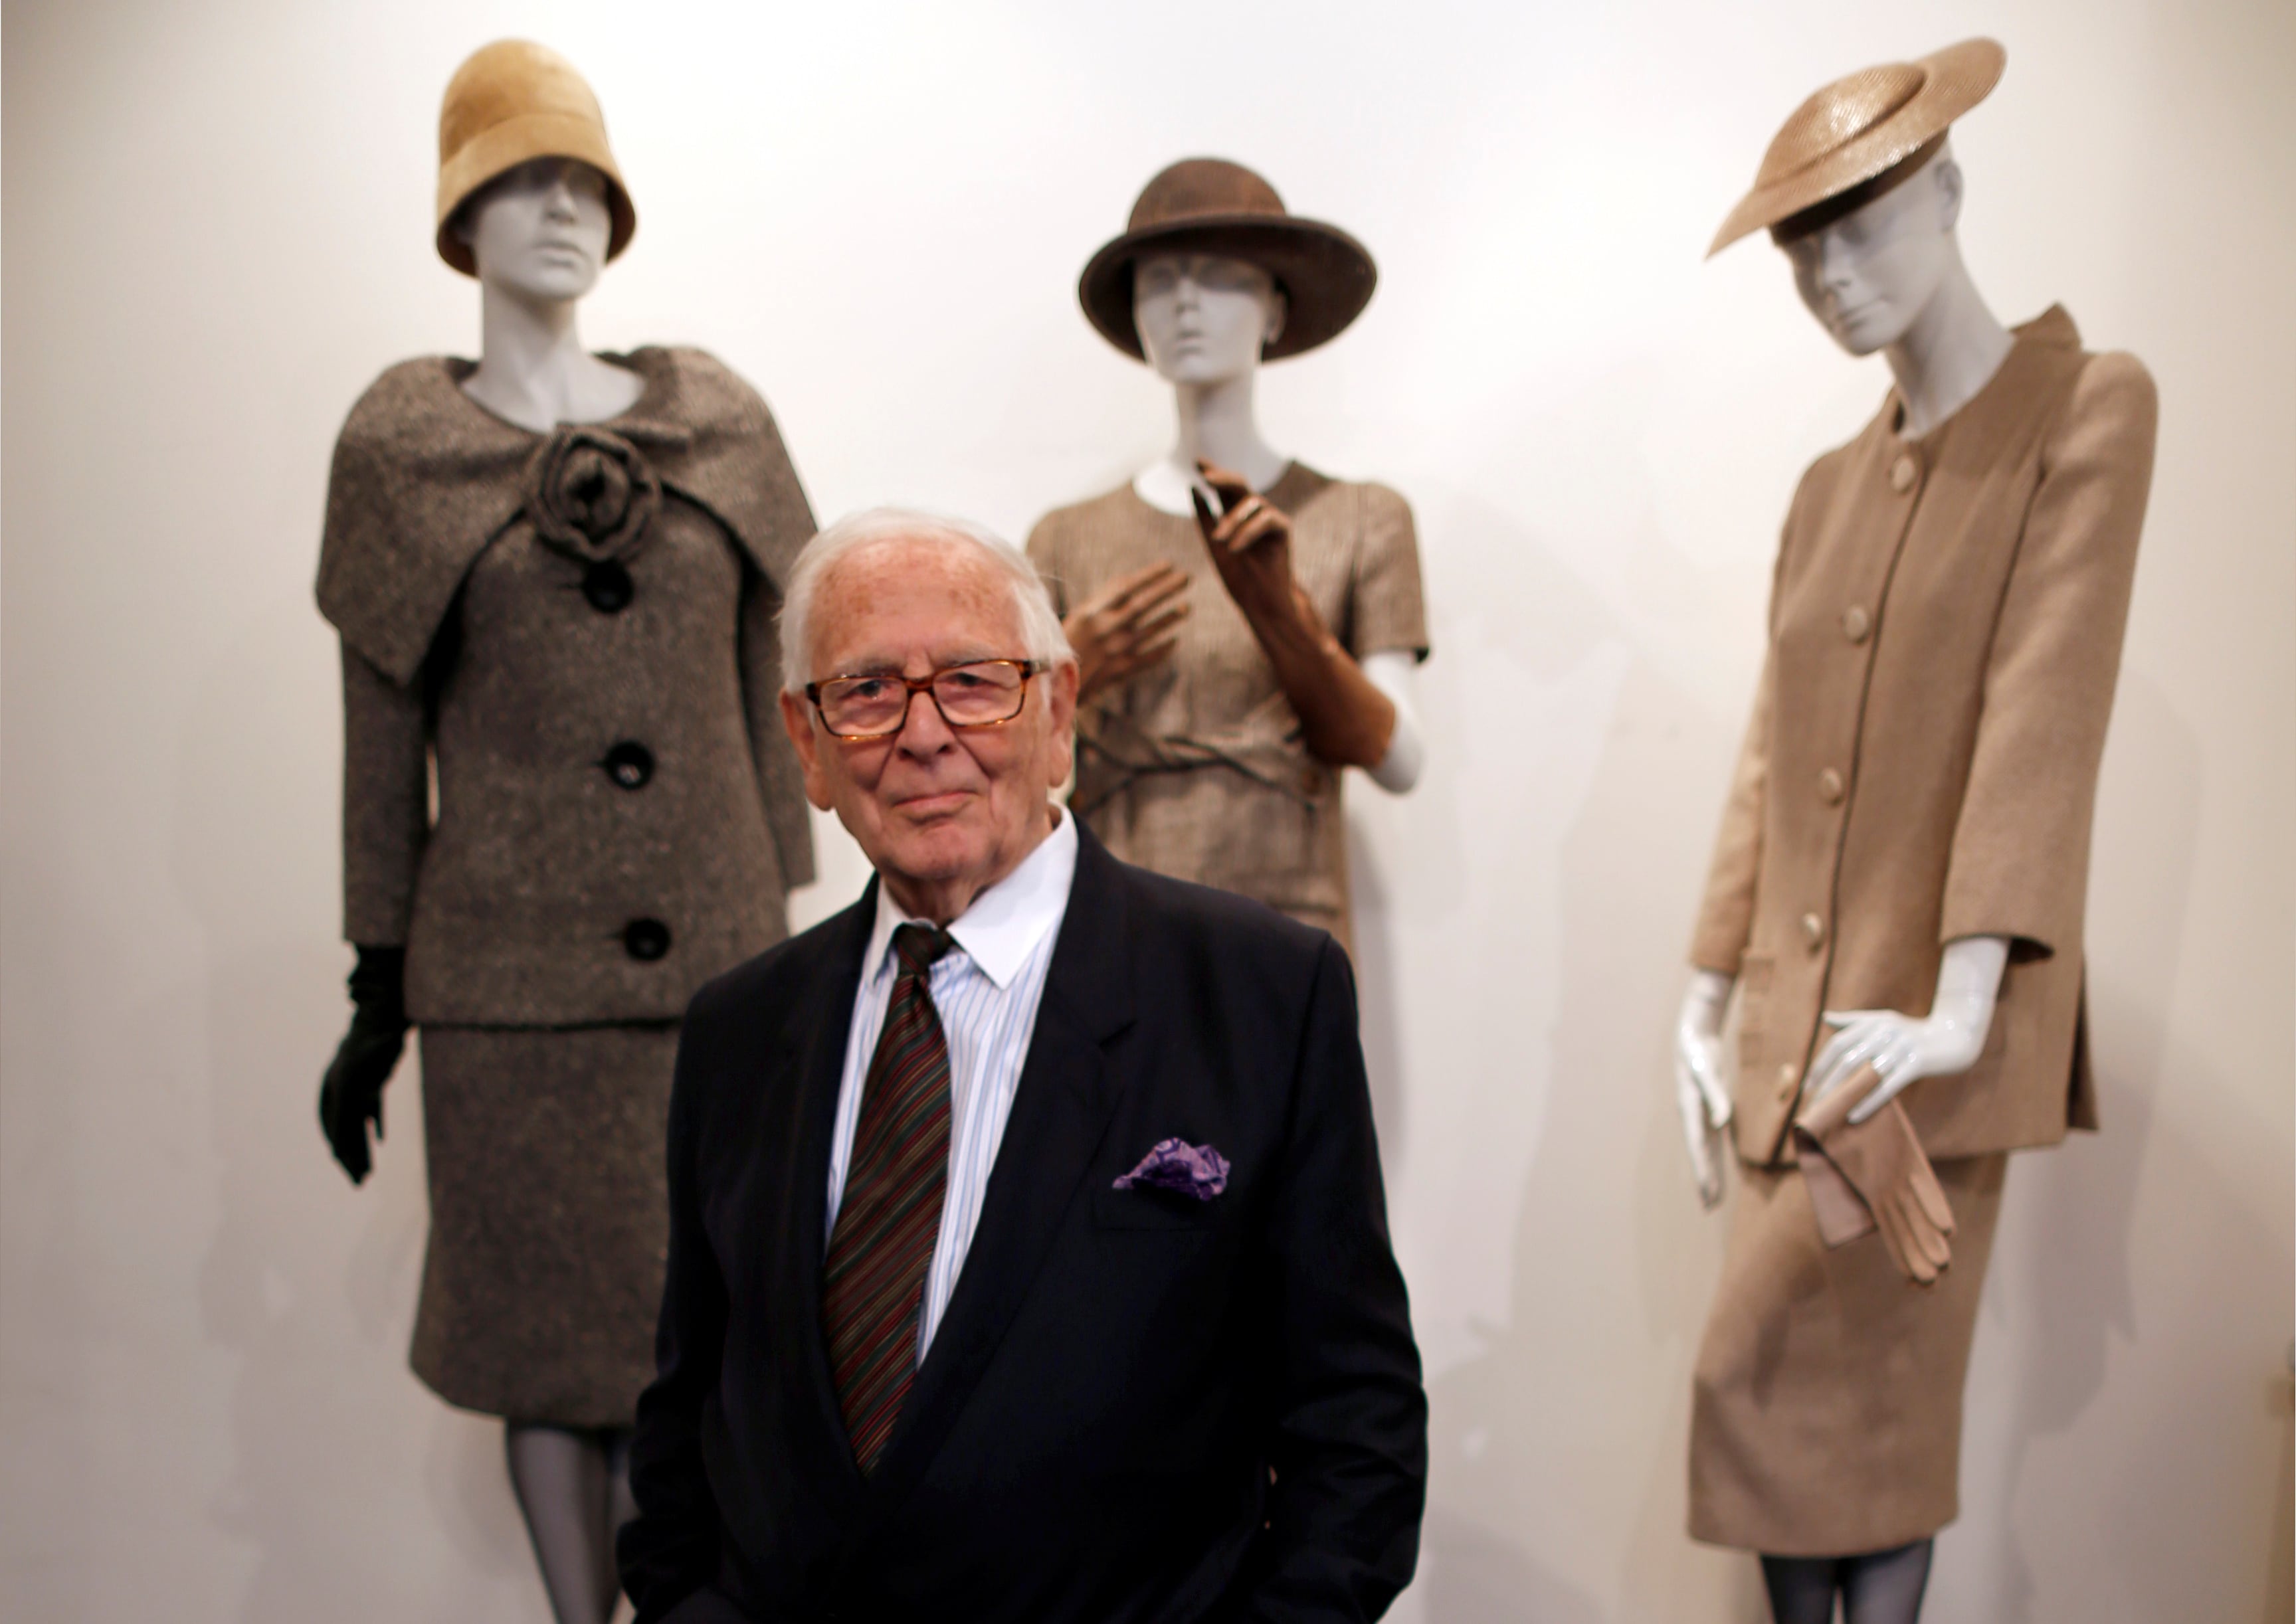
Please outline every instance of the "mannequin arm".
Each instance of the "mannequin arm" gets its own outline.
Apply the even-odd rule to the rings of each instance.
[[[341,651],[344,709],[343,844],[343,934],[351,943],[402,947],[407,939],[415,879],[429,835],[428,723],[420,676],[413,685],[397,685],[345,643]]]
[[[1279,684],[1300,719],[1308,752],[1330,766],[1374,768],[1385,759],[1396,729],[1398,711],[1325,627],[1304,592],[1293,584],[1291,612],[1246,611],[1247,620],[1275,668]]]
[[[757,571],[744,568],[742,589],[739,651],[745,725],[762,804],[781,868],[784,894],[817,878],[816,862],[800,769],[780,714],[781,655],[777,620],[781,595]]]
[[[1226,511],[1216,518],[1200,492],[1193,492],[1198,521],[1219,574],[1274,668],[1279,685],[1300,720],[1306,745],[1314,757],[1333,767],[1377,767],[1385,759],[1395,731],[1398,708],[1370,679],[1325,625],[1293,575],[1291,561],[1291,521],[1238,476],[1209,464],[1200,464]]]
[[[1939,940],[2000,934],[2043,955],[2072,950],[2079,942],[2097,778],[2114,693],[2152,462],[2157,400],[2151,378],[2132,357],[2104,354],[2090,359],[2040,454],[2041,480],[2026,513],[2023,534],[1999,607],[1984,677],[1983,701],[1956,827],[1940,912]]]
[[[1703,1206],[1710,1210],[1719,1203],[1723,1191],[1721,1134],[1732,1119],[1732,1104],[1724,1075],[1723,1029],[1734,979],[1714,971],[1695,971],[1681,1007],[1676,1031],[1675,1077],[1677,1103],[1686,1144]]]
[[[1404,794],[1414,788],[1425,762],[1425,750],[1413,701],[1415,658],[1410,651],[1391,649],[1367,653],[1359,663],[1365,677],[1390,701],[1396,716],[1385,756],[1369,772],[1370,778],[1390,794]]]
[[[1175,566],[1161,562],[1119,577],[1065,616],[1062,624],[1079,663],[1079,703],[1170,659],[1190,606],[1185,595],[1189,578]]]
[[[1869,1065],[1882,1080],[1849,1116],[1851,1124],[1864,1123],[1915,1079],[1966,1071],[1984,1049],[2007,959],[2008,938],[1973,935],[1946,945],[1930,1014],[1919,1020],[1890,1010],[1826,1012],[1824,1022],[1837,1029],[1810,1070],[1805,1098],[1815,1103]]]

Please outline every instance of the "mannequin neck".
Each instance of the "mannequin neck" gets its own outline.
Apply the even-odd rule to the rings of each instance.
[[[1929,433],[1973,398],[1988,383],[2013,346],[2013,337],[1992,313],[1975,287],[1956,245],[1937,290],[1904,334],[1884,350],[1905,406],[1902,431],[1911,438]]]
[[[1255,491],[1264,492],[1279,480],[1290,464],[1290,458],[1267,445],[1259,433],[1254,413],[1255,369],[1234,377],[1205,383],[1181,382],[1174,387],[1178,439],[1168,457],[1142,471],[1134,482],[1135,490],[1152,505],[1168,513],[1189,515],[1193,511],[1187,492],[1197,478],[1195,464],[1198,458],[1240,473]]]
[[[578,300],[529,299],[490,283],[482,284],[481,351],[479,366],[463,384],[465,392],[495,414],[537,433],[546,433],[560,423],[599,422],[627,412],[643,392],[644,381],[637,374],[598,358],[582,349],[577,320]]]

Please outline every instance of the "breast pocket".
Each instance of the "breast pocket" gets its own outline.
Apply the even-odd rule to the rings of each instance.
[[[1206,1234],[1218,1226],[1223,1203],[1231,1198],[1232,1191],[1206,1201],[1182,1193],[1149,1187],[1116,1188],[1103,1187],[1093,1192],[1091,1208],[1094,1227],[1101,1229]]]

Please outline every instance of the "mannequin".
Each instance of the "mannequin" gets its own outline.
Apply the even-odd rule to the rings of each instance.
[[[1263,439],[1254,411],[1255,383],[1262,350],[1281,337],[1285,313],[1284,295],[1265,271],[1243,260],[1207,254],[1163,254],[1144,259],[1136,269],[1135,320],[1150,366],[1173,386],[1177,432],[1173,450],[1136,474],[1132,488],[1148,505],[1169,514],[1193,515],[1197,499],[1215,491],[1214,472],[1247,497],[1270,489],[1293,462]],[[1382,789],[1399,795],[1414,788],[1425,757],[1411,700],[1415,659],[1408,650],[1377,650],[1357,661],[1313,623],[1313,606],[1285,595],[1265,614],[1247,616],[1273,659],[1287,697],[1302,717],[1328,716],[1330,734],[1349,738],[1349,744],[1315,753],[1335,765],[1362,767]],[[1096,690],[1169,656],[1176,641],[1160,634],[1186,614],[1185,577],[1165,566],[1115,582],[1066,618],[1072,641],[1081,632],[1092,647],[1086,681]],[[1287,661],[1275,653],[1289,644],[1311,645],[1320,654]],[[1136,652],[1122,660],[1102,655],[1111,642]]]
[[[1937,1528],[1955,1514],[1960,1390],[2008,1153],[2094,1124],[2079,944],[2090,812],[2150,467],[2154,406],[2149,378],[2130,357],[2086,354],[2061,310],[2012,332],[1980,296],[1956,236],[1965,185],[1945,130],[1999,78],[2000,47],[1973,40],[1913,63],[1872,68],[1821,90],[1789,119],[1714,248],[1767,226],[1813,317],[1853,357],[1883,353],[1896,387],[1863,436],[1812,465],[1789,513],[1771,613],[1771,646],[1714,860],[1674,1043],[1676,1098],[1702,1202],[1721,1203],[1726,1131],[1742,1169],[1724,1277],[1700,1352],[1692,1452],[1692,1534],[1757,1552],[1781,1624],[1828,1624],[1839,1595],[1850,1624],[1909,1624],[1918,1616]],[[1865,1163],[1843,1145],[1864,1125],[1900,1135],[1949,1219],[1950,1267],[1919,1273],[1874,1237],[1849,1238],[1818,1185]],[[1906,1185],[1841,1186],[1880,1218]],[[1734,990],[1742,1002],[1734,1076],[1724,1035]]]
[[[1905,429],[1915,438],[1930,432],[1980,391],[2007,357],[2013,340],[1975,289],[1955,235],[1964,182],[1948,144],[1944,142],[1908,180],[1839,219],[1784,244],[1800,297],[1828,334],[1854,358],[1882,351],[1905,403]],[[1916,1079],[1964,1071],[1983,1050],[2009,946],[2005,938],[1980,935],[1947,944],[1928,1015],[1918,1019],[1890,1011],[1827,1011],[1824,1020],[1837,1031],[1809,1070],[1803,1095],[1815,1103],[1870,1063],[1882,1074],[1879,1085],[1850,1114],[1860,1124]],[[1721,1166],[1715,1144],[1731,1116],[1722,1063],[1723,1023],[1733,979],[1714,972],[1695,972],[1677,1026],[1677,1095],[1702,1202],[1710,1210],[1722,1199]]]
[[[652,349],[606,358],[581,347],[577,311],[636,226],[593,96],[570,66],[541,47],[511,40],[483,48],[457,72],[442,112],[439,252],[480,284],[481,356],[475,365],[424,358],[390,369],[353,411],[336,451],[319,599],[344,638],[346,934],[357,947],[352,1026],[321,1085],[322,1128],[355,1184],[382,1134],[381,1096],[411,1024],[422,1027],[432,1227],[413,1357],[417,1374],[447,1401],[504,1419],[506,1462],[554,1616],[562,1624],[606,1624],[619,1599],[612,1538],[631,1514],[626,1444],[638,1389],[649,1374],[666,1217],[660,1143],[678,1014],[699,983],[785,935],[782,895],[811,874],[804,812],[771,699],[778,685],[775,580],[814,527],[768,414],[748,388],[701,352]]]
[[[1805,307],[1841,347],[1855,358],[1882,351],[1904,402],[1904,430],[1916,439],[1941,424],[1990,381],[2014,342],[1973,285],[1955,234],[1965,182],[1948,143],[1942,141],[1906,181],[1848,214],[1782,244]],[[1802,1097],[1815,1103],[1870,1063],[1882,1075],[1879,1084],[1851,1113],[1852,1122],[1865,1122],[1915,1080],[1965,1070],[1983,1049],[2010,944],[1999,936],[1976,936],[1947,943],[1928,1015],[1918,1019],[1892,1011],[1827,1011],[1823,1019],[1836,1031],[1807,1074]],[[1733,978],[1703,970],[1693,974],[1677,1027],[1677,1098],[1702,1202],[1710,1210],[1721,1201],[1721,1165],[1712,1144],[1731,1117],[1722,1062],[1723,1023]]]
[[[540,157],[508,172],[465,206],[451,228],[471,248],[481,287],[481,351],[479,365],[461,387],[479,405],[520,427],[545,435],[562,422],[593,423],[617,418],[636,403],[644,387],[638,375],[584,349],[577,329],[578,302],[594,288],[603,264],[610,227],[605,176],[578,160]],[[619,1593],[611,1536],[636,1512],[627,1474],[627,1427],[589,1430],[512,1420],[505,1423],[505,1461],[559,1624],[611,1618]]]
[[[1253,406],[1259,365],[1331,338],[1370,297],[1370,258],[1337,229],[1293,218],[1259,176],[1217,160],[1191,160],[1164,171],[1143,194],[1129,232],[1096,255],[1081,289],[1088,316],[1112,343],[1142,359],[1173,388],[1177,433],[1172,449],[1114,494],[1046,517],[1029,550],[1051,580],[1080,662],[1083,755],[1076,801],[1081,816],[1126,859],[1256,897],[1348,939],[1344,857],[1337,824],[1339,771],[1358,767],[1390,793],[1413,788],[1425,755],[1412,700],[1412,668],[1425,652],[1414,545],[1402,501],[1377,487],[1339,486],[1305,470],[1263,438]],[[1323,503],[1307,537],[1285,504]],[[1168,523],[1193,519],[1193,537]],[[1351,498],[1369,518],[1346,516]]]

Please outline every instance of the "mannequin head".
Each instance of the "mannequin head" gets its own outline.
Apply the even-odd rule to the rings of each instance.
[[[1807,232],[1786,236],[1781,245],[1790,261],[1800,296],[1821,325],[1850,356],[1866,356],[1902,340],[1961,265],[1955,231],[1963,194],[1963,176],[1948,145],[1941,145],[1915,173],[1851,211]]]
[[[591,165],[570,158],[543,157],[528,161],[496,178],[461,209],[449,229],[471,250],[482,284],[531,304],[578,301],[595,285],[607,253],[612,227],[607,177]]]
[[[1281,336],[1288,309],[1284,295],[1267,271],[1246,260],[1210,254],[1175,252],[1149,255],[1137,261],[1133,278],[1134,319],[1145,359],[1162,378],[1176,384],[1213,384],[1249,375],[1259,365],[1264,349]]]

